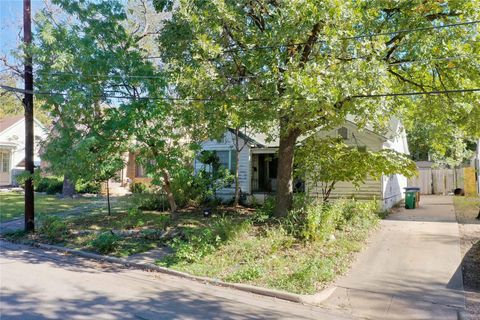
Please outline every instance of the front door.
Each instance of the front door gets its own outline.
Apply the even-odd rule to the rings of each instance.
[[[277,176],[278,158],[276,154],[271,153],[267,154],[258,154],[258,167],[253,170],[258,170],[258,185],[255,191],[264,192],[275,192],[277,185]]]
[[[0,186],[10,185],[11,183],[11,167],[11,155],[10,151],[6,150],[0,150]]]

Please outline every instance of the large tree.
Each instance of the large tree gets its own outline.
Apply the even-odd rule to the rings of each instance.
[[[290,1],[262,0],[224,1],[155,0],[158,11],[172,11],[172,19],[165,24],[160,40],[163,60],[170,69],[176,97],[194,100],[190,105],[196,107],[198,118],[214,124],[223,115],[222,108],[229,108],[235,103],[255,108],[254,116],[266,117],[271,128],[265,131],[270,134],[278,132],[280,138],[276,216],[286,215],[292,204],[292,176],[295,148],[298,138],[320,128],[330,129],[344,122],[347,114],[353,114],[359,127],[369,123],[379,129],[385,126],[392,115],[406,120],[414,118],[448,124],[447,129],[457,127],[479,134],[478,95],[450,93],[446,91],[479,87],[479,45],[477,24],[446,27],[446,25],[479,19],[479,1],[391,1],[383,0],[367,1]],[[406,92],[422,92],[422,95],[385,96],[381,93]],[[442,91],[438,96],[427,92]]]
[[[162,15],[156,14],[147,0],[131,1],[127,8],[121,1],[81,1],[53,0],[54,4],[58,6],[63,14],[56,18],[47,10],[43,10],[36,18],[37,24],[36,41],[34,50],[37,90],[45,95],[45,103],[56,120],[56,127],[49,142],[53,145],[62,144],[67,157],[61,157],[53,152],[59,148],[46,148],[48,152],[66,174],[72,171],[68,168],[78,166],[80,159],[87,162],[79,168],[88,168],[94,170],[87,176],[94,176],[100,172],[105,178],[112,172],[111,168],[118,167],[127,146],[131,146],[145,166],[154,183],[161,185],[167,194],[172,211],[177,208],[170,186],[171,171],[183,163],[183,156],[186,152],[185,141],[179,138],[185,138],[179,122],[184,115],[170,100],[164,99],[168,86],[154,59],[151,39],[158,31]],[[88,150],[92,157],[88,158],[83,147],[88,141],[93,144]],[[97,160],[103,163],[99,172],[88,164],[95,165]],[[77,142],[81,148],[75,148]],[[69,142],[74,148],[68,148]]]

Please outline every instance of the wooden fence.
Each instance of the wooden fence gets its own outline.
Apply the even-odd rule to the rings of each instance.
[[[419,173],[417,177],[412,178],[408,180],[408,186],[413,186],[420,187],[421,191],[421,194],[447,194],[452,193],[455,188],[463,188],[467,194],[473,195],[477,193],[475,184],[470,181],[476,181],[475,169],[471,166],[466,168],[446,169],[418,168]]]

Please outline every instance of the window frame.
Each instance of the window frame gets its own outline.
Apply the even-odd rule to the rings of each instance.
[[[11,154],[7,151],[2,151],[4,150],[0,151],[0,173],[6,173],[10,172],[11,168]],[[7,170],[5,170],[5,165],[4,167],[5,161],[6,159],[7,167],[6,165]]]
[[[209,149],[204,151],[214,152],[217,156],[218,158],[218,152],[227,152],[228,154],[228,167],[225,169],[227,169],[231,172],[230,173],[234,175],[235,173],[235,165],[234,167],[235,162],[232,157],[235,157],[235,161],[236,159],[236,150],[231,148],[220,148],[216,149]],[[220,166],[224,167],[223,165]],[[211,170],[213,169],[212,167]]]

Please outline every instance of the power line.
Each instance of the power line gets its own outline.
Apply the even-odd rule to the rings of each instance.
[[[415,32],[431,30],[436,29],[441,29],[445,28],[476,24],[480,23],[480,20],[475,20],[471,21],[442,25],[426,27],[422,27],[410,29],[399,30],[391,32],[385,32],[372,34],[368,34],[344,38],[345,40],[352,39],[359,39],[363,38],[376,37],[386,35],[393,35],[397,34]]]
[[[435,26],[414,28],[410,29],[404,29],[395,31],[387,32],[375,33],[353,36],[340,38],[340,40],[353,40],[357,39],[370,38],[387,35],[395,35],[405,33],[424,31],[454,27],[477,24],[480,23],[480,20],[474,20],[472,21],[462,22]],[[262,50],[266,50],[291,46],[305,45],[308,42],[300,42],[294,43],[275,45],[250,47],[244,48],[240,48],[224,50],[223,52],[236,52],[241,51]],[[326,42],[326,40],[317,40],[312,43],[317,43]]]
[[[423,59],[407,61],[402,61],[392,62],[388,64],[391,65],[400,65],[404,64],[421,63],[435,61],[451,61],[468,59],[468,60],[472,59],[472,57],[464,56],[457,56],[455,57],[442,57],[427,59]]]
[[[476,24],[480,23],[480,20],[472,20],[474,21],[469,21],[435,26],[414,28],[410,29],[406,29],[388,32],[375,33],[353,36],[340,38],[340,40],[349,40],[356,39],[369,38],[387,35],[394,35],[404,33],[416,32],[423,31],[453,27]],[[261,50],[265,50],[285,47],[290,46],[294,46],[303,45],[308,42],[298,42],[296,43],[283,44],[264,46],[259,46],[243,48],[231,49],[224,50],[223,52],[235,52],[240,51]],[[148,56],[142,59],[147,60],[161,59],[161,56]],[[313,43],[326,42],[325,40],[318,40]]]
[[[372,98],[407,96],[430,95],[436,95],[456,93],[469,93],[480,92],[480,88],[472,88],[468,89],[439,90],[429,91],[410,92],[390,93],[369,94],[361,95],[354,95],[344,98],[349,99]],[[98,98],[124,99],[133,100],[152,100],[175,101],[218,101],[218,99],[210,98],[184,98],[162,97],[157,97],[147,96],[141,97],[123,96],[101,95],[91,95],[91,97]],[[0,85],[0,88],[7,91],[22,93],[44,95],[51,95],[68,96],[68,93],[52,92],[45,92],[28,90],[2,85]],[[264,98],[250,98],[246,99],[238,99],[238,101],[247,102],[261,102],[274,101],[278,99]],[[278,97],[282,100],[294,100],[299,101],[301,100],[306,101],[311,100],[306,98],[284,97]]]
[[[470,89],[462,89],[446,90],[424,91],[416,92],[394,93],[370,94],[372,95],[354,95],[350,97],[352,98],[371,98],[386,97],[407,96],[430,95],[435,95],[455,93],[467,93],[480,92],[480,88],[474,88]]]
[[[70,76],[74,77],[97,78],[115,78],[122,79],[126,78],[139,79],[165,79],[165,76],[145,75],[131,75],[127,74],[123,75],[91,74],[68,72],[47,72],[37,71],[36,74],[55,76]],[[450,61],[470,59],[475,57],[461,56],[457,56],[455,57],[442,57],[427,59],[411,60],[403,61],[399,61],[388,63],[390,65],[399,65],[421,63],[429,62],[434,61]],[[234,76],[225,76],[225,78],[232,79],[238,79],[238,80],[250,78],[259,79],[263,74],[258,74],[256,75]],[[175,73],[168,71],[160,71],[163,73],[170,74]],[[351,58],[354,59],[363,59],[361,58]]]

